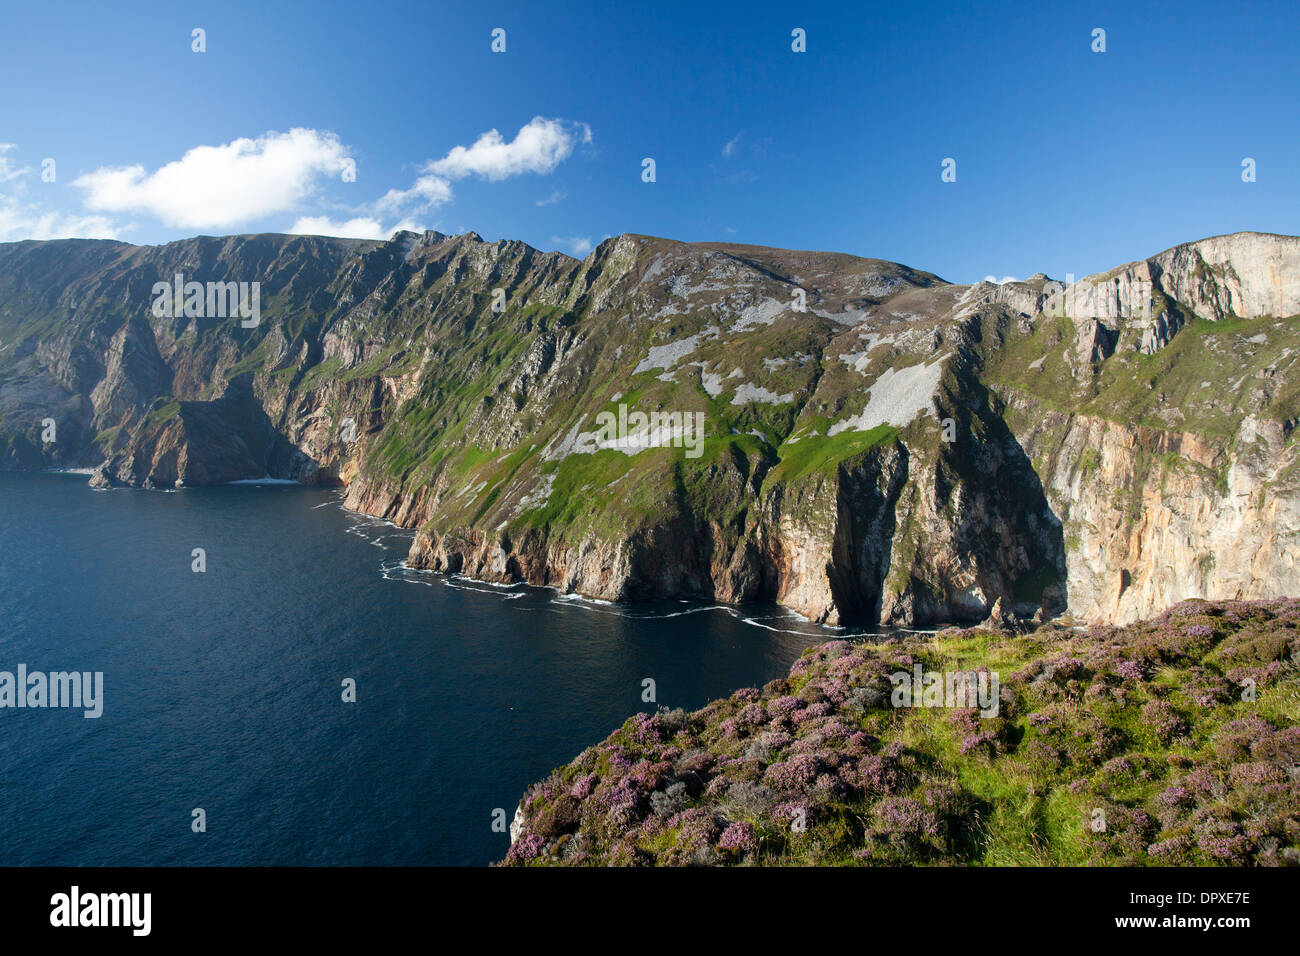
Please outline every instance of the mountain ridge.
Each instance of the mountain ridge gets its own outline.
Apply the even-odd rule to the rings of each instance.
[[[0,468],[96,467],[95,484],[167,487],[271,476],[345,485],[347,505],[418,529],[411,565],[507,582],[523,580],[610,600],[689,596],[728,601],[775,600],[819,622],[908,624],[1069,613],[1088,620],[1134,621],[1188,597],[1261,598],[1300,592],[1295,565],[1300,518],[1291,433],[1300,414],[1294,315],[1300,311],[1300,239],[1255,231],[1202,238],[1057,288],[1041,273],[1019,282],[958,284],[898,263],[834,253],[620,235],[603,241],[582,260],[512,241],[426,232],[379,241],[277,235],[199,237],[152,247],[89,239],[0,244]],[[156,316],[150,290],[178,272],[197,283],[259,282],[262,308],[254,329],[225,318]],[[678,417],[678,428],[609,443],[594,423],[620,407]],[[707,423],[698,459],[687,456],[680,422],[698,413]],[[49,420],[58,438],[40,440]]]

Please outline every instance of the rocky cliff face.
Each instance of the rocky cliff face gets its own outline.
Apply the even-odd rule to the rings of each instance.
[[[515,243],[407,232],[386,243],[283,236],[200,238],[153,248],[90,240],[0,244],[0,467],[94,466],[96,485],[193,486],[267,475],[346,485],[346,505],[418,529],[410,563],[502,582],[522,580],[615,601],[690,595],[724,601],[776,600],[818,621],[913,624],[983,618],[993,611],[1132,621],[1189,596],[1249,598],[1295,593],[1297,508],[1291,433],[1300,412],[1292,365],[1300,356],[1300,238],[1249,234],[1203,240],[1065,287],[1041,274],[1023,282],[961,286],[893,263],[829,254],[623,236],[604,242],[582,262]],[[259,283],[257,321],[211,306],[212,285]],[[180,277],[203,288],[190,310],[158,310],[155,285]]]

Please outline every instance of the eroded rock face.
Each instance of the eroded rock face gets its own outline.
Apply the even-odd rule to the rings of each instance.
[[[905,624],[1071,614],[1088,620],[1136,620],[1189,596],[1251,598],[1296,593],[1298,495],[1290,432],[1300,417],[1300,390],[1289,386],[1299,357],[1300,239],[1246,233],[1191,243],[1064,288],[1047,277],[961,286],[897,264],[833,254],[619,236],[580,261],[505,241],[406,233],[386,242],[267,236],[197,239],[154,248],[88,240],[0,245],[0,467],[95,466],[94,484],[169,487],[269,476],[345,486],[345,505],[417,529],[410,564],[500,582],[526,581],[612,601],[692,596],[728,602],[774,600],[818,622]],[[218,317],[158,318],[150,307],[153,283],[181,273],[197,281],[260,281],[264,311],[254,329]],[[601,421],[629,422],[628,411],[678,415],[634,435],[603,436]],[[697,443],[681,423],[697,413],[705,425]]]
[[[1262,599],[1297,594],[1300,589],[1300,495],[1294,476],[1296,456],[1280,424],[1245,418],[1237,447],[1224,453],[1198,435],[1129,427],[1110,421],[1081,416],[1072,418],[1047,470],[1048,492],[1075,536],[1068,553],[1070,612],[1086,620],[1128,623],[1148,617],[1185,598]],[[1092,450],[1089,468],[1077,468],[1085,450]],[[1053,413],[1040,408],[1034,411],[1048,421]]]
[[[1239,233],[1211,238],[1175,247],[1155,257],[1151,262],[1157,269],[1160,289],[1171,299],[1189,306],[1195,315],[1209,319],[1221,319],[1226,317],[1293,316],[1300,314],[1300,245],[1294,237],[1255,233]]]
[[[1095,363],[1103,361],[1113,353],[1118,334],[1093,317],[1081,321],[1076,347],[1077,356],[1079,363]],[[1164,320],[1163,315],[1160,320]]]

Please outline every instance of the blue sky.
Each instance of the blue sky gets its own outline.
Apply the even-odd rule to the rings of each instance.
[[[1300,232],[1300,4],[1240,3],[1043,3],[454,3],[36,3],[7,6],[0,52],[0,240],[78,235],[156,243],[197,234],[304,231],[383,236],[399,224],[519,240],[580,255],[604,237],[625,232],[846,252],[900,261],[955,281],[1038,272],[1083,276],[1197,237],[1241,230]],[[941,182],[943,159],[956,159],[956,182]],[[492,30],[505,28],[506,52],[492,53]],[[806,30],[806,53],[791,51],[794,28]],[[1242,160],[1255,159],[1257,181],[1242,182]],[[195,27],[205,30],[206,53],[191,51]],[[645,157],[655,159],[656,182],[641,181]],[[1106,52],[1092,52],[1094,28],[1105,29]],[[55,181],[42,182],[44,159],[54,159]]]

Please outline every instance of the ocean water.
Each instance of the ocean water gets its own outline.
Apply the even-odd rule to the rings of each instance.
[[[246,485],[174,491],[92,490],[83,475],[0,475],[0,671],[103,671],[103,715],[91,720],[75,709],[0,709],[0,865],[485,865],[504,857],[509,836],[492,830],[494,808],[511,817],[525,787],[617,728],[632,712],[656,708],[641,699],[644,678],[655,680],[657,705],[695,708],[718,696],[782,676],[803,648],[835,636],[776,609],[734,609],[683,602],[628,608],[567,599],[543,588],[499,588],[402,568],[412,533],[342,509],[337,491],[286,485]],[[193,809],[205,810],[207,832],[192,832]],[[356,680],[356,703],[344,703],[342,681]],[[206,571],[192,570],[195,548],[205,551]]]

